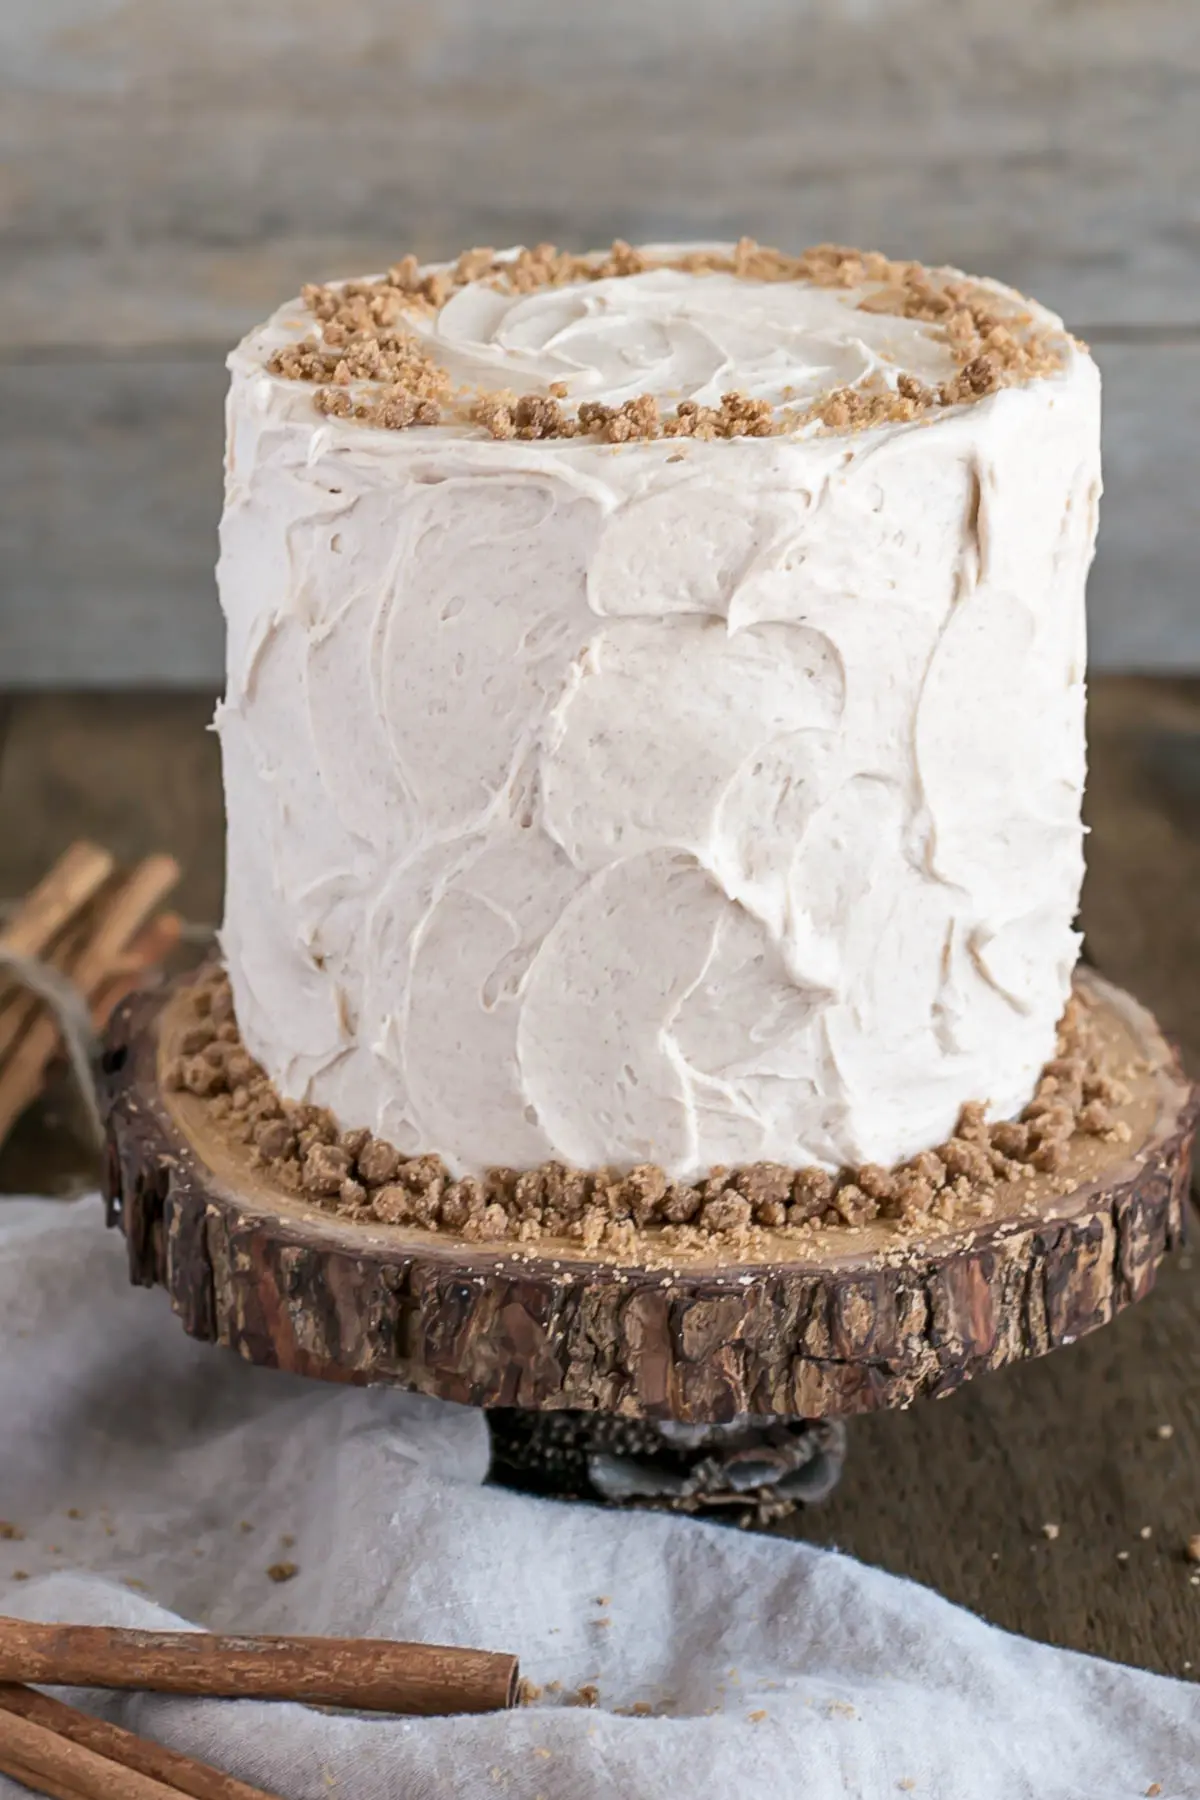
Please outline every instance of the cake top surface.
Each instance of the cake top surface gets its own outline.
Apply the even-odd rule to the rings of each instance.
[[[576,256],[552,248],[466,251],[455,263],[421,266],[409,256],[379,276],[307,287],[235,350],[231,366],[296,386],[300,410],[383,429],[448,429],[496,439],[629,441],[662,437],[745,438],[841,431],[926,419],[1011,386],[1059,374],[1069,363],[1073,345],[1056,316],[997,283],[830,245],[789,257],[744,239],[735,245],[661,245]]]

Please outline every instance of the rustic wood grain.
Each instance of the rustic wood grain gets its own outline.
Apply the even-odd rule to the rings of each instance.
[[[1200,489],[1200,334],[1195,341],[1149,346],[1098,340],[1092,347],[1103,376],[1103,495],[1097,555],[1088,584],[1089,660],[1090,670],[1137,670],[1176,674],[1187,669],[1200,670],[1200,605],[1197,594],[1197,557],[1189,496]]]
[[[219,353],[202,361],[39,364],[0,364],[0,417],[20,424],[0,432],[0,679],[7,687],[83,688],[154,685],[217,686],[223,677],[223,626],[213,577],[222,486],[225,373]]]
[[[736,6],[678,0],[561,7],[548,0],[339,0],[212,0],[203,8],[165,7],[156,0],[57,0],[54,6],[8,9],[0,28],[0,144],[8,161],[4,219],[11,251],[0,284],[10,344],[223,341],[311,274],[376,266],[403,247],[444,254],[470,243],[749,233],[792,244],[830,238],[979,267],[1034,291],[1081,326],[1200,324],[1193,197],[1200,183],[1200,41],[1190,0],[743,0]]]
[[[591,1410],[708,1424],[746,1416],[839,1417],[944,1395],[972,1377],[1077,1340],[1150,1291],[1160,1260],[1181,1239],[1195,1110],[1190,1087],[1147,1015],[1085,970],[1076,983],[1106,1028],[1115,1023],[1120,1055],[1147,1066],[1149,1090],[1133,1144],[1098,1155],[1096,1173],[1068,1195],[1022,1191],[999,1202],[993,1219],[911,1235],[901,1248],[883,1233],[742,1259],[678,1257],[677,1264],[611,1262],[568,1247],[465,1243],[420,1231],[365,1226],[331,1218],[254,1176],[247,1159],[221,1144],[196,1106],[170,1102],[160,1070],[192,1018],[188,979],[122,1003],[108,1027],[103,1061],[108,1147],[104,1195],[126,1238],[131,1278],[138,1285],[164,1285],[187,1332],[234,1348],[251,1362],[336,1381],[393,1383],[468,1405]]]
[[[735,7],[680,0],[566,8],[545,0],[340,0],[218,0],[191,10],[147,0],[55,0],[53,7],[0,7],[0,413],[14,426],[0,435],[0,679],[13,686],[208,685],[220,679],[221,637],[211,575],[218,513],[224,349],[305,278],[381,266],[402,248],[443,255],[468,244],[741,234],[792,245],[832,237],[996,273],[1054,305],[1098,348],[1108,381],[1108,496],[1092,598],[1094,667],[1200,669],[1200,631],[1187,500],[1200,484],[1200,248],[1193,208],[1200,181],[1200,42],[1192,0],[744,0]]]

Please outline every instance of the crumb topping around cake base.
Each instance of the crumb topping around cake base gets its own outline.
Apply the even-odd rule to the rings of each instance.
[[[1113,1019],[1078,985],[1059,1028],[1058,1049],[1019,1119],[990,1121],[981,1102],[964,1106],[954,1137],[889,1170],[872,1164],[837,1172],[767,1163],[713,1170],[695,1183],[672,1182],[656,1165],[578,1170],[556,1162],[521,1171],[500,1167],[456,1180],[435,1152],[408,1157],[365,1129],[337,1120],[327,1109],[282,1098],[241,1043],[226,975],[214,967],[176,996],[160,1035],[160,1079],[190,1136],[197,1130],[253,1182],[325,1216],[365,1227],[397,1227],[464,1242],[667,1267],[682,1259],[765,1260],[894,1245],[907,1239],[990,1224],[1083,1185],[1117,1154],[1133,1153],[1153,1123],[1151,1070]]]

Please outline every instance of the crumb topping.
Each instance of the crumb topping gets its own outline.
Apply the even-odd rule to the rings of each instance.
[[[604,255],[575,255],[545,243],[502,259],[490,248],[472,249],[446,269],[426,272],[408,255],[377,280],[305,287],[301,295],[317,326],[317,340],[275,350],[267,365],[272,374],[319,385],[314,402],[321,413],[393,429],[439,424],[451,414],[500,439],[540,440],[582,437],[615,444],[683,436],[705,439],[779,436],[804,430],[857,431],[887,423],[911,422],[1061,369],[1068,339],[980,283],[945,271],[835,245],[819,245],[793,257],[744,237],[730,254],[701,251],[661,258],[617,240]],[[639,274],[656,268],[700,274],[724,273],[760,282],[793,281],[830,289],[870,288],[857,309],[925,322],[949,348],[957,373],[935,388],[902,373],[893,387],[882,379],[832,389],[805,407],[778,407],[732,390],[715,408],[685,400],[666,416],[648,393],[614,407],[584,401],[571,413],[561,403],[566,390],[554,383],[548,395],[490,392],[451,406],[450,375],[430,358],[405,320],[433,316],[457,290],[476,281],[510,294]],[[352,392],[355,382],[377,384],[367,397]]]
[[[766,1232],[799,1242],[827,1229],[856,1229],[880,1219],[915,1228],[988,1215],[997,1183],[1063,1171],[1072,1139],[1083,1136],[1127,1143],[1131,1128],[1113,1111],[1130,1098],[1128,1088],[1103,1070],[1085,1008],[1072,999],[1060,1025],[1056,1057],[1044,1068],[1034,1096],[1018,1120],[989,1122],[982,1102],[964,1105],[952,1138],[893,1169],[871,1164],[831,1172],[766,1163],[714,1169],[695,1183],[674,1182],[658,1165],[580,1171],[554,1161],[525,1171],[494,1166],[481,1177],[454,1178],[436,1153],[407,1156],[365,1128],[343,1128],[326,1108],[282,1099],[241,1042],[226,974],[214,969],[190,989],[190,1020],[164,1073],[167,1088],[199,1098],[226,1137],[249,1148],[253,1165],[275,1184],[331,1213],[352,1220],[413,1225],[472,1241],[568,1239],[587,1252],[603,1249],[631,1255],[652,1241],[665,1248],[754,1251]]]
[[[332,348],[300,344],[275,351],[268,365],[271,372],[293,380],[321,383],[315,396],[316,409],[327,416],[356,419],[389,429],[403,429],[413,425],[435,425],[441,422],[443,402],[450,396],[450,377],[422,350],[413,335],[384,328],[377,332],[360,331],[346,337],[342,345]],[[379,384],[369,398],[354,395],[351,390],[354,382]]]

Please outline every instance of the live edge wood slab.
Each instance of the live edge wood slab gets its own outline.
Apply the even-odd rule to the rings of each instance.
[[[262,1181],[244,1152],[216,1139],[196,1101],[163,1090],[159,1069],[186,1001],[186,982],[124,1001],[109,1026],[102,1077],[108,1137],[106,1192],[110,1221],[123,1229],[134,1283],[165,1286],[186,1331],[258,1363],[335,1381],[392,1383],[474,1406],[593,1410],[698,1423],[723,1422],[742,1414],[813,1418],[853,1414],[945,1394],[976,1374],[1071,1343],[1150,1291],[1161,1259],[1182,1237],[1195,1104],[1177,1058],[1148,1013],[1086,969],[1076,979],[1118,1061],[1137,1070],[1127,1144],[1091,1142],[1081,1149],[1083,1180],[1066,1194],[1044,1179],[1015,1196],[1004,1191],[992,1218],[915,1237],[886,1226],[832,1234],[800,1253],[780,1240],[778,1257],[727,1264],[708,1254],[664,1253],[655,1266],[582,1255],[571,1245],[469,1244],[425,1230],[344,1222]]]

